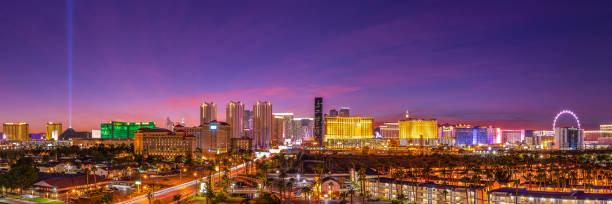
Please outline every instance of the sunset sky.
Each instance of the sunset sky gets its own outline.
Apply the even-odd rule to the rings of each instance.
[[[129,121],[155,121],[162,127],[166,117],[177,121],[184,117],[189,126],[198,123],[199,103],[210,100],[218,104],[219,118],[224,121],[225,106],[230,99],[244,101],[248,110],[258,99],[272,102],[274,112],[294,112],[297,117],[313,117],[314,96],[323,96],[325,111],[347,105],[355,115],[376,117],[376,122],[397,121],[406,109],[417,117],[436,118],[442,122],[483,124],[509,128],[550,129],[556,113],[566,108],[576,112],[587,129],[594,129],[600,124],[612,122],[612,1],[354,1],[188,1],[115,0],[93,1],[76,0],[74,13],[73,82],[73,127],[77,130],[99,129],[100,122],[112,120]],[[42,131],[47,120],[68,124],[68,92],[66,6],[62,0],[0,1],[0,122],[28,122],[33,133]]]

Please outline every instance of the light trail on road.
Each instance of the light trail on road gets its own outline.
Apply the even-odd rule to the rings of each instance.
[[[152,193],[154,199],[155,198],[176,191],[178,191],[182,189],[187,187],[194,186],[198,183],[198,180],[203,179],[205,180],[212,176],[213,177],[217,177],[223,173],[219,172],[214,174],[194,180],[181,184],[163,189]],[[119,204],[134,204],[143,201],[147,199],[147,195],[146,194],[144,195],[138,196],[128,200],[120,202],[117,203]],[[237,166],[230,168],[230,174],[234,171],[246,166],[247,164],[248,163],[244,163]],[[252,161],[255,162],[259,159],[256,159]]]

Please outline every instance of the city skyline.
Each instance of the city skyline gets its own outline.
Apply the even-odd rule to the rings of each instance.
[[[314,117],[313,97],[324,97],[323,113],[345,106],[351,107],[351,115],[375,117],[375,123],[396,122],[403,117],[406,109],[416,117],[435,118],[440,122],[483,124],[512,129],[552,129],[552,120],[559,111],[569,109],[577,113],[584,129],[597,129],[599,125],[612,123],[612,93],[610,52],[606,50],[612,43],[612,29],[608,24],[612,19],[610,2],[568,2],[542,1],[517,4],[506,2],[411,2],[393,1],[350,4],[346,1],[328,2],[276,2],[274,6],[251,2],[238,6],[221,2],[161,2],[113,1],[95,2],[75,1],[73,75],[73,129],[78,130],[98,129],[103,121],[153,121],[161,126],[167,117],[177,121],[184,117],[188,126],[199,125],[198,107],[204,102],[219,103],[218,119],[225,122],[224,105],[231,101],[241,101],[249,108],[258,101],[268,101],[274,105],[274,112],[292,112],[297,117]],[[31,132],[44,132],[47,122],[60,122],[68,129],[68,87],[65,1],[12,1],[4,3],[0,15],[0,29],[12,31],[0,33],[0,68],[0,84],[4,91],[0,105],[0,122],[27,122]]]

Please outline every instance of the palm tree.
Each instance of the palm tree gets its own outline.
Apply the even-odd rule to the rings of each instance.
[[[353,203],[353,195],[355,194],[355,190],[351,185],[348,190],[349,191],[347,191],[350,196],[351,204]]]
[[[94,165],[92,165],[92,168],[91,168],[94,180],[94,184],[97,183],[96,173],[97,167]]]
[[[367,193],[366,186],[366,177],[365,168],[361,168],[358,173],[359,177],[360,185],[360,195],[362,198],[362,203],[365,203],[366,191]]]
[[[281,204],[284,196],[285,180],[285,179],[287,176],[286,170],[280,166],[279,173],[278,177],[280,181],[279,184],[279,189]]]
[[[404,177],[404,172],[400,170],[397,170],[392,173],[392,178],[395,180],[396,184],[396,189],[399,184],[399,190],[396,190],[396,197],[399,197],[399,194],[403,194],[402,191],[402,186],[401,181],[400,179]]]
[[[86,184],[89,185],[89,171],[90,173],[89,169],[86,168],[83,170],[86,175]]]

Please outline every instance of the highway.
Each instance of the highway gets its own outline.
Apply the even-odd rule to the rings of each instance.
[[[197,187],[198,179],[190,181],[174,186],[159,190],[154,192],[151,201],[155,200],[159,200],[163,203],[170,203],[175,195],[180,194],[181,198],[185,198],[193,194]],[[147,194],[139,196],[117,203],[121,204],[148,204]],[[230,175],[241,171],[241,169],[246,167],[246,163],[244,163],[233,167],[230,170]],[[218,172],[212,175],[216,180],[220,178],[220,176],[224,173]],[[209,179],[210,176],[206,176],[199,179],[205,180]],[[259,159],[255,159],[253,162],[257,161]]]

